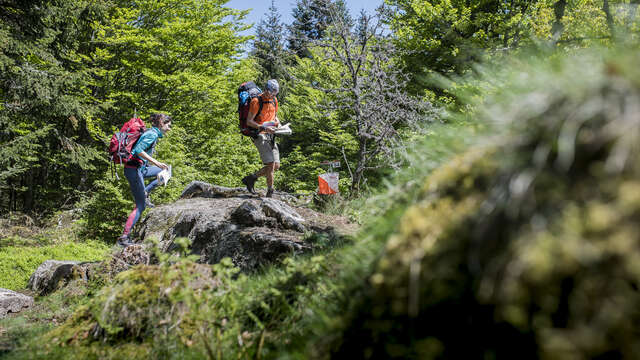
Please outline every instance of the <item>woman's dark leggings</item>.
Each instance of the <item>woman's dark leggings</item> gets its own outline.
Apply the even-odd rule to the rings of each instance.
[[[145,187],[144,182],[144,178],[156,177],[161,172],[161,168],[154,166],[147,167],[135,168],[124,167],[124,174],[130,184],[130,188],[134,198],[135,206],[133,210],[130,214],[125,224],[123,236],[128,236],[132,228],[137,222],[139,218],[146,206],[146,194],[152,191],[158,184],[158,180],[156,179],[151,182]]]

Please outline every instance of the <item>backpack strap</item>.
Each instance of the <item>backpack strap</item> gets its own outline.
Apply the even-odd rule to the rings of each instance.
[[[254,119],[256,119],[260,114],[262,110],[264,102],[263,101],[262,94],[258,96],[259,100],[259,110],[255,116]]]
[[[152,144],[145,150],[144,150],[149,156],[153,156],[155,151],[155,147],[159,139],[157,136],[156,138]],[[141,134],[139,139],[137,140],[140,140],[144,134],[148,132],[154,130],[151,128],[149,129],[147,129]],[[135,157],[137,158],[144,163],[145,161],[136,154]],[[135,148],[135,144],[134,147],[131,149]]]
[[[148,154],[151,156],[153,156],[155,152],[155,147],[159,139],[157,136],[156,138],[149,148],[149,150]],[[144,132],[151,131],[154,129],[149,129]]]
[[[274,105],[276,109],[276,114],[278,110],[278,103],[277,98],[274,97],[273,99],[275,100],[271,101],[263,101],[262,94],[258,96],[259,98],[259,110],[254,119],[258,117],[260,114],[262,110],[264,102],[265,103],[270,103]]]

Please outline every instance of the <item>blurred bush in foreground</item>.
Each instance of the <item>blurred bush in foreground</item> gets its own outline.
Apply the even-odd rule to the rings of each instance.
[[[347,326],[332,355],[337,358],[506,358],[581,359],[598,357],[637,358],[640,353],[640,293],[637,288],[640,283],[640,158],[638,154],[640,130],[640,55],[629,51],[603,54],[591,51],[545,63],[522,62],[514,65],[504,87],[479,110],[487,121],[505,133],[457,158],[428,177],[415,204],[407,209],[369,279],[364,298],[355,301],[345,319]]]

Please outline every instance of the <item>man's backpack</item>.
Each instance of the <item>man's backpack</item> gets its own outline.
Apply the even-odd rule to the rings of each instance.
[[[238,102],[239,126],[241,134],[247,136],[254,138],[259,134],[259,130],[251,127],[247,125],[247,116],[248,118],[250,104],[252,99],[258,97],[259,99],[259,109],[256,118],[260,115],[264,103],[261,96],[262,90],[252,81],[242,83],[238,89]],[[277,106],[277,100],[274,100],[274,106]]]
[[[109,147],[109,152],[112,162],[116,164],[127,164],[136,166],[142,164],[142,160],[133,156],[132,151],[137,141],[146,130],[144,122],[139,118],[133,117],[123,125],[119,132],[117,132],[112,136]]]

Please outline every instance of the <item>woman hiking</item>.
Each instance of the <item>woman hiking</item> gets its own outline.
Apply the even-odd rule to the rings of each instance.
[[[123,247],[133,245],[129,238],[130,231],[136,223],[144,210],[148,205],[153,206],[148,202],[148,195],[158,184],[157,178],[151,182],[145,187],[144,178],[156,177],[164,169],[168,169],[168,165],[158,161],[152,157],[156,142],[166,133],[171,130],[171,118],[167,114],[155,113],[150,116],[150,120],[152,124],[152,128],[144,132],[137,141],[132,152],[133,160],[124,165],[124,174],[130,184],[130,188],[134,198],[135,206],[133,210],[130,214],[125,224],[123,234],[118,239],[117,244]],[[148,163],[154,164],[150,167]]]

